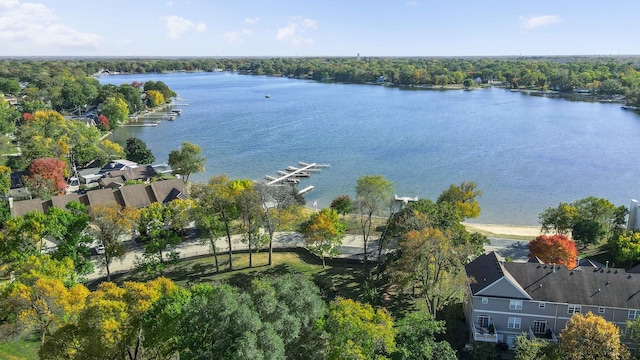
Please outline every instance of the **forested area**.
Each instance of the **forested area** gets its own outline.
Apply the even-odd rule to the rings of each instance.
[[[52,101],[53,106],[72,106],[83,98],[94,84],[89,80],[68,82],[69,78],[79,78],[103,72],[134,73],[158,73],[172,71],[206,71],[223,70],[260,75],[283,76],[318,80],[357,83],[372,83],[379,82],[401,86],[425,86],[462,85],[470,80],[498,83],[510,88],[519,88],[571,92],[577,89],[603,95],[624,95],[629,103],[637,104],[640,87],[640,64],[637,57],[582,57],[484,58],[352,58],[231,58],[139,59],[54,59],[50,60],[16,59],[6,59],[0,62],[0,85],[13,79],[30,83],[38,89],[49,89],[47,95]],[[67,103],[62,104],[61,89],[66,80],[65,91],[85,94],[66,98]]]

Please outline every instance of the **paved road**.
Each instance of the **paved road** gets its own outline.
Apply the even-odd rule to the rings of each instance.
[[[509,257],[516,261],[526,261],[528,252],[527,241],[496,238],[489,238],[490,245],[485,246],[486,252],[495,251],[504,257]],[[175,247],[181,258],[185,258],[211,254],[209,242],[201,240],[199,232],[192,228],[188,233],[188,239]],[[125,272],[135,268],[138,258],[142,258],[144,250],[142,245],[130,239],[122,239],[127,252],[122,261],[116,260],[110,266],[111,273]],[[341,257],[362,259],[363,255],[362,237],[358,235],[347,235],[343,240],[343,244],[340,249]],[[274,248],[287,248],[304,247],[304,238],[297,232],[282,232],[274,234]],[[95,258],[96,271],[88,276],[89,281],[95,279],[106,276],[106,269],[98,264],[99,259]],[[240,235],[233,235],[232,240],[233,251],[248,249],[247,245],[242,242]],[[216,240],[216,247],[219,252],[228,252],[227,238],[223,237]],[[377,244],[374,240],[371,244],[369,254],[375,254],[377,250]]]
[[[487,252],[495,251],[499,254],[504,258],[509,257],[515,261],[528,261],[528,245],[529,241],[525,240],[506,239],[500,238],[489,238],[490,242],[490,245],[485,246],[486,253]]]

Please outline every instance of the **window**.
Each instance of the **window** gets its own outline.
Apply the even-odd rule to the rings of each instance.
[[[544,309],[546,307],[546,303],[542,302],[539,303],[539,308],[542,309]]]
[[[534,333],[543,334],[546,332],[546,320],[535,320],[533,324],[533,331]]]
[[[523,302],[522,300],[510,300],[509,307],[510,310],[522,310]]]
[[[638,318],[640,314],[640,310],[632,309],[634,310],[629,310],[628,315],[628,319],[633,320],[637,319]]]
[[[481,300],[482,304],[488,304],[489,300],[488,298],[484,297],[483,296]]]
[[[521,318],[511,317],[509,317],[508,320],[508,328],[513,329],[520,329],[521,327]]]
[[[599,307],[598,309],[598,313],[600,314],[604,314],[605,312],[605,308],[603,307]]]
[[[581,305],[568,305],[568,310],[567,312],[568,314],[581,313]]]
[[[477,325],[480,327],[484,328],[488,328],[489,326],[490,317],[487,315],[478,315],[477,321]]]

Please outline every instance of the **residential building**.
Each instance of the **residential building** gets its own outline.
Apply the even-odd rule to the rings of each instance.
[[[11,216],[22,216],[29,212],[33,211],[46,212],[48,208],[53,207],[63,208],[70,202],[74,200],[89,206],[97,204],[103,204],[115,202],[122,206],[128,206],[136,208],[140,208],[148,206],[154,202],[167,203],[175,199],[188,199],[188,193],[185,185],[183,179],[172,179],[168,180],[157,181],[147,184],[140,184],[120,187],[114,190],[110,188],[88,191],[84,194],[73,193],[65,195],[55,196],[48,200],[36,199],[17,201],[10,201]]]
[[[622,269],[609,268],[600,264],[586,260],[580,261],[574,269],[552,264],[545,264],[535,257],[527,263],[519,262],[506,262],[495,251],[481,256],[465,266],[466,273],[471,280],[465,300],[464,309],[472,340],[490,342],[505,342],[512,348],[516,336],[525,333],[531,338],[537,338],[553,342],[558,342],[557,334],[564,329],[571,316],[576,313],[594,313],[624,329],[627,320],[633,320],[640,316],[640,273],[627,272]]]

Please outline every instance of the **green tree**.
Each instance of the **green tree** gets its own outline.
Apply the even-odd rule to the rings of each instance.
[[[349,359],[365,360],[370,359],[384,359],[395,350],[394,331],[392,318],[386,309],[382,308],[376,310],[368,304],[362,304],[350,299],[338,299],[330,304],[327,318],[322,323],[322,327],[329,334],[328,347],[330,360]]]
[[[302,356],[307,359],[319,357],[324,351],[320,338],[316,332],[315,327],[316,321],[322,318],[326,311],[326,305],[320,295],[318,287],[311,281],[303,275],[287,274],[270,278],[265,277],[253,280],[248,292],[252,299],[255,308],[263,323],[269,324],[284,342],[286,358],[294,358]]]
[[[155,158],[150,149],[148,149],[146,143],[139,139],[134,137],[130,137],[132,138],[127,139],[125,149],[125,155],[127,160],[135,162],[139,164],[151,164],[155,162]]]
[[[218,214],[205,207],[197,206],[194,211],[193,215],[195,219],[196,226],[202,233],[201,239],[203,243],[208,242],[211,250],[214,256],[215,269],[216,273],[219,273],[218,249],[216,243],[218,237],[224,235],[224,224],[218,219]]]
[[[46,217],[47,224],[46,229],[47,234],[55,239],[57,243],[56,249],[51,256],[55,259],[60,260],[67,257],[73,261],[77,275],[85,276],[93,271],[93,265],[88,247],[94,241],[85,231],[87,228],[90,220],[85,206],[77,201],[72,201],[63,209],[56,207],[51,207],[47,210]]]
[[[135,227],[139,217],[138,211],[129,207],[121,208],[116,202],[105,204],[97,204],[90,207],[88,213],[91,220],[89,230],[98,241],[104,245],[104,251],[101,264],[107,270],[107,281],[110,281],[110,271],[109,266],[114,259],[122,259],[126,253],[122,243],[119,238],[130,233],[131,229]]]
[[[11,185],[11,175],[12,171],[11,168],[4,166],[0,166],[0,195],[5,196],[9,194],[9,190]]]
[[[169,258],[177,260],[178,254],[173,247],[181,242],[182,240],[175,231],[169,228],[170,224],[170,209],[162,204],[155,201],[149,206],[140,210],[140,214],[138,224],[138,229],[140,233],[140,239],[144,244],[145,250],[143,256],[145,261],[144,265],[148,271],[164,271],[165,265],[165,252],[169,252]]]
[[[477,189],[477,185],[474,181],[468,182],[464,181],[459,185],[453,184],[438,197],[436,203],[441,203],[446,202],[455,206],[456,207],[461,219],[476,218],[480,215],[480,208],[476,198],[482,195],[482,191]]]
[[[558,207],[554,208],[550,207],[545,209],[542,213],[539,214],[539,221],[543,232],[553,232],[562,235],[568,234],[572,228],[578,213],[576,208],[570,204],[564,203],[560,203]]]
[[[516,337],[515,346],[515,360],[538,360],[542,358],[542,349],[543,345],[540,341],[535,339],[531,340],[524,333]]]
[[[473,252],[473,248],[466,244],[454,245],[451,239],[437,229],[426,228],[420,231],[412,230],[399,240],[397,252],[398,256],[390,268],[390,272],[393,283],[403,290],[419,291],[419,296],[425,300],[428,310],[435,318],[438,310],[449,304],[461,300],[463,289],[469,284],[464,269],[464,265]]]
[[[544,232],[554,232],[561,235],[566,235],[572,232],[574,238],[578,243],[584,247],[588,245],[600,243],[604,239],[610,240],[622,232],[627,211],[624,206],[617,207],[609,201],[603,198],[587,197],[569,204],[561,202],[557,208],[546,208],[539,216],[539,221]]]
[[[621,263],[634,264],[638,263],[640,260],[640,232],[629,231],[618,236],[609,241],[609,246],[616,260]]]
[[[262,214],[262,226],[268,234],[269,240],[269,248],[268,265],[272,266],[273,250],[273,238],[276,231],[280,231],[295,226],[301,216],[301,210],[296,198],[295,189],[287,186],[271,186],[260,183],[255,183],[255,190],[260,199]]]
[[[284,359],[284,344],[271,325],[263,323],[256,311],[249,295],[227,285],[212,287],[208,285],[197,285],[192,290],[191,300],[185,307],[181,321],[181,345],[180,358],[189,359],[217,358],[226,359]]]
[[[325,266],[325,256],[334,256],[339,254],[339,249],[347,227],[340,221],[338,213],[334,210],[329,208],[325,208],[318,212],[314,212],[311,216],[309,220],[301,224],[300,231],[305,238],[307,246],[311,252],[322,258],[323,269]]]
[[[395,337],[396,343],[396,349],[390,357],[394,360],[453,360],[457,359],[455,350],[453,350],[448,342],[444,341],[436,341],[436,335],[444,334],[446,329],[444,321],[436,321],[428,312],[415,312],[406,316],[400,324],[397,323],[398,333]]]
[[[6,95],[14,95],[14,96],[18,95],[21,89],[21,88],[20,84],[18,80],[14,78],[13,79],[9,78],[10,79],[4,78],[0,78],[0,93],[2,93]]]
[[[192,186],[191,193],[196,202],[197,207],[216,214],[224,226],[225,233],[227,238],[228,248],[228,252],[229,270],[233,270],[232,251],[231,225],[233,221],[237,219],[239,215],[237,205],[235,202],[235,198],[237,195],[236,189],[231,186],[231,182],[226,175],[212,176],[207,184],[203,184],[197,183]]]
[[[111,129],[117,128],[119,124],[123,124],[127,121],[129,113],[129,109],[127,104],[122,98],[118,97],[108,97],[103,104],[101,109],[101,113],[106,116],[109,120],[109,125]]]
[[[367,265],[368,261],[368,245],[373,227],[372,219],[374,215],[378,215],[393,201],[392,196],[394,191],[394,187],[393,183],[384,178],[382,175],[365,175],[358,178],[356,186],[356,196],[355,207],[356,211],[359,216],[359,228],[363,238],[364,264],[365,273],[367,278],[369,277]]]
[[[201,155],[202,151],[199,146],[188,142],[183,142],[180,148],[176,150],[172,150],[169,154],[168,163],[172,167],[174,174],[178,174],[185,177],[185,182],[187,182],[190,174],[205,171],[204,166],[206,159]]]
[[[20,114],[17,109],[9,105],[9,103],[3,99],[0,98],[0,134],[7,134],[12,133],[16,130],[16,125],[20,118]]]
[[[575,313],[569,320],[565,328],[560,332],[561,347],[565,354],[567,360],[597,360],[602,359],[621,360],[630,358],[629,349],[621,342],[620,331],[618,327],[614,324],[605,320],[603,317],[595,315],[590,312],[586,314]]]
[[[44,243],[44,237],[46,233],[46,218],[44,214],[40,212],[34,211],[28,213],[21,217],[13,217],[8,219],[5,223],[0,236],[0,260],[6,264],[13,264],[23,262],[29,255],[40,255],[42,251]]]
[[[352,212],[352,203],[351,198],[347,195],[341,195],[334,199],[329,207],[337,211],[339,214],[344,215],[348,214]]]
[[[235,199],[239,213],[243,234],[242,241],[248,245],[249,261],[249,268],[253,267],[253,250],[258,249],[267,244],[269,239],[268,235],[260,233],[260,228],[262,217],[262,205],[260,197],[255,190],[252,182],[247,179],[238,179],[231,182],[230,186],[232,187],[237,195]]]

